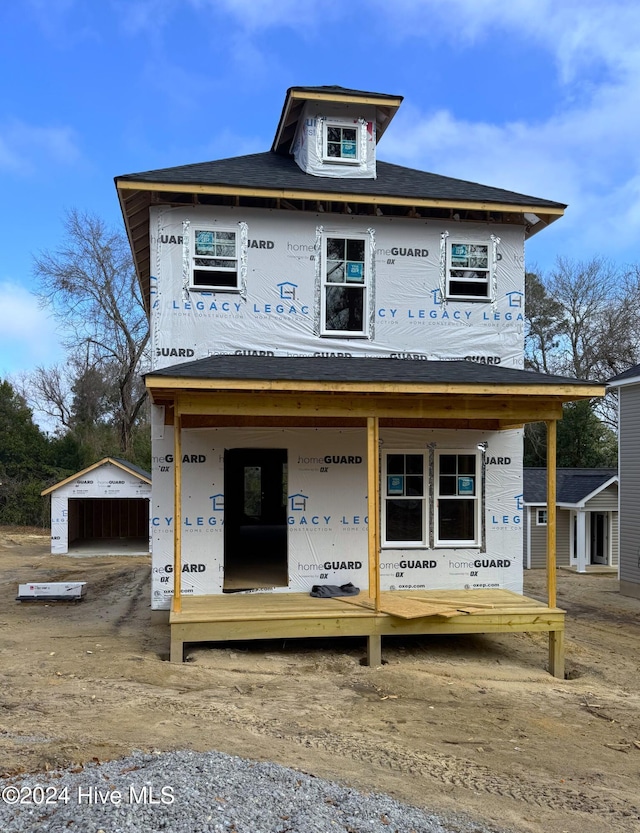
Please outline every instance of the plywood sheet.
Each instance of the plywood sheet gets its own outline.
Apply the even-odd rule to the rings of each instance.
[[[428,616],[450,617],[459,615],[459,611],[454,608],[448,608],[441,605],[434,605],[429,602],[415,599],[400,597],[394,597],[388,598],[383,596],[380,602],[380,611],[399,618],[408,619],[420,618]]]
[[[432,604],[428,601],[421,600],[405,597],[400,597],[382,593],[379,605],[379,611],[398,618],[409,619],[419,618],[430,616],[449,617],[459,615],[460,610],[452,606],[448,607],[442,604]],[[358,597],[348,598],[340,597],[341,601],[368,609],[374,610],[374,601],[368,597]]]

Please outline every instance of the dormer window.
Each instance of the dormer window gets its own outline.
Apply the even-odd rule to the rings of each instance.
[[[360,159],[359,149],[360,143],[360,125],[347,126],[334,122],[328,121],[323,124],[323,160],[332,163],[359,163]]]

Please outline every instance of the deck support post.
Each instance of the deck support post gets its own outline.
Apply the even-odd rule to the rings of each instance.
[[[367,665],[375,667],[382,665],[381,648],[381,634],[370,634],[367,638]]]
[[[184,663],[184,644],[183,640],[172,635],[170,645],[170,662],[175,663]]]
[[[561,679],[565,679],[564,630],[549,631],[549,672],[555,677]]]

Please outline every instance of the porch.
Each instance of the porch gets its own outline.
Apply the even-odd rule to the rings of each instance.
[[[549,670],[555,677],[564,677],[564,612],[556,607],[555,510],[556,423],[562,416],[562,402],[603,395],[602,385],[465,361],[415,362],[376,358],[331,359],[266,357],[214,356],[150,373],[145,379],[154,403],[164,407],[165,424],[173,426],[174,492],[174,589],[170,617],[172,661],[182,662],[185,643],[270,638],[361,636],[366,638],[368,664],[380,664],[383,635],[499,633],[537,631],[549,634]],[[307,427],[320,428],[356,427],[366,432],[367,516],[367,595],[322,599],[291,591],[191,595],[181,592],[181,567],[186,548],[182,533],[182,430],[226,426],[238,429],[269,426],[281,429]],[[506,589],[458,589],[397,591],[381,589],[381,429],[396,427],[504,432],[542,419],[547,425],[548,483],[547,601],[543,604]],[[482,540],[478,551],[488,552]]]
[[[315,598],[303,593],[257,593],[182,597],[181,610],[170,613],[171,641],[171,661],[183,662],[185,644],[197,642],[222,642],[243,640],[354,636],[367,638],[367,662],[371,665],[380,665],[382,636],[395,635],[461,634],[535,632],[549,632],[549,672],[556,677],[564,678],[564,611],[511,591],[500,589],[476,589],[472,590],[394,591],[381,592],[377,600],[366,595],[351,597]]]

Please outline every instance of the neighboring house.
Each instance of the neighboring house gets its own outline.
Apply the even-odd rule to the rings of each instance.
[[[619,567],[620,593],[640,599],[640,403],[640,365],[637,365],[609,380],[609,386],[617,390],[619,415],[618,430],[619,452],[619,473],[620,493],[619,497],[620,539],[620,563]]]
[[[377,658],[382,633],[431,632],[443,625],[407,597],[439,591],[449,609],[451,631],[548,629],[555,646],[554,673],[559,669],[563,620],[550,585],[548,608],[536,614],[522,598],[522,425],[545,419],[551,449],[563,402],[603,395],[602,385],[524,371],[524,241],[563,215],[563,204],[378,161],[377,145],[402,101],[401,97],[334,87],[289,88],[270,152],[116,177],[116,186],[150,320],[152,368],[145,378],[153,406],[153,610],[170,612],[173,659],[181,659],[185,640],[260,636],[362,634],[369,638],[370,659]],[[307,599],[315,584],[339,585],[356,584],[372,608]],[[487,617],[455,614],[468,592],[507,594],[483,606]],[[498,617],[498,605],[528,605],[526,615]],[[403,593],[403,619],[389,613]]]
[[[42,495],[51,495],[51,550],[52,554],[81,553],[145,554],[151,551],[150,503],[152,490],[150,473],[124,460],[107,457],[54,485],[42,491]]]
[[[585,572],[588,565],[614,566],[618,564],[618,482],[617,469],[576,469],[557,469],[556,490],[557,521],[556,526],[556,561],[558,565],[575,566],[578,572]],[[542,468],[524,468],[524,568],[545,568],[547,551],[547,471]]]

